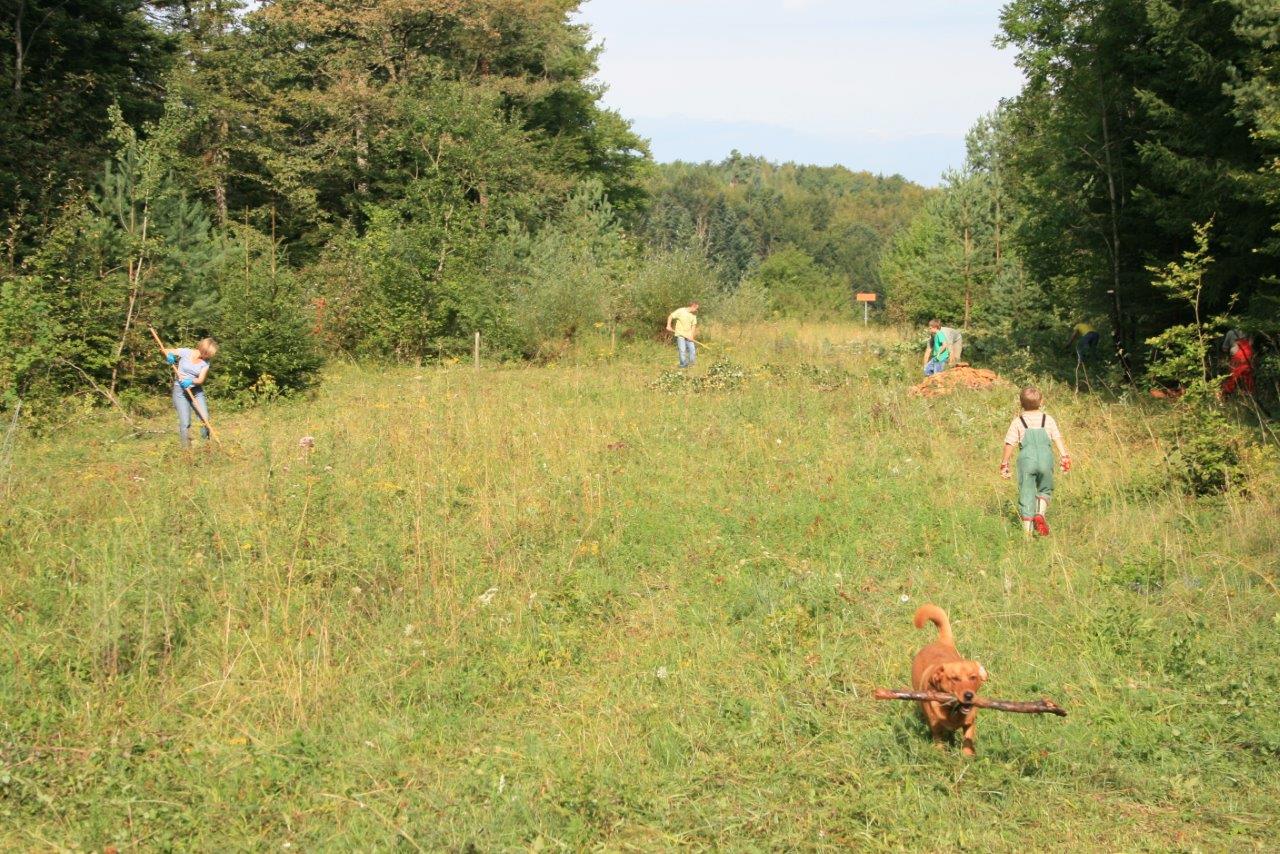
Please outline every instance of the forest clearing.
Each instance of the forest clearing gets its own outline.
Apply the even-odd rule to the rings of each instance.
[[[843,324],[710,327],[721,353],[669,383],[672,351],[641,341],[611,353],[607,336],[594,336],[553,365],[377,368],[331,362],[314,397],[256,407],[218,420],[225,447],[182,452],[172,440],[172,413],[154,407],[139,439],[111,409],[87,414],[53,437],[22,434],[0,465],[0,636],[8,652],[0,663],[0,842],[13,849],[610,849],[704,848],[1235,849],[1270,845],[1280,808],[1280,714],[1268,691],[1280,675],[1277,519],[1277,467],[1265,452],[1246,459],[1247,482],[1225,494],[1195,499],[1176,486],[1149,424],[1169,405],[1137,396],[1119,400],[1046,384],[1046,403],[1071,441],[1076,467],[1061,479],[1051,538],[1023,539],[1009,487],[995,473],[1002,432],[1018,403],[1012,386],[915,398],[917,347],[898,332]],[[934,749],[913,705],[874,702],[873,689],[906,687],[912,653],[930,638],[910,621],[925,601],[947,608],[963,649],[986,665],[990,697],[1051,697],[1070,712],[1065,719],[984,713],[977,759]]]
[[[0,6],[0,822],[4,849],[51,851],[862,851],[1231,851],[1274,847],[1280,827],[1280,537],[1280,3],[1275,0],[665,0],[9,0]]]

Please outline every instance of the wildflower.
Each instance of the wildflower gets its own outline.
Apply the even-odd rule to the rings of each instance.
[[[477,599],[480,603],[486,606],[490,605],[494,598],[498,592],[498,587],[491,587]]]

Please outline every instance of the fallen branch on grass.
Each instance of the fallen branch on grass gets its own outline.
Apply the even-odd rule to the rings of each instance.
[[[972,702],[965,704],[952,694],[929,691],[896,691],[878,688],[874,693],[875,699],[933,702],[946,706],[969,706],[1013,713],[1030,714],[1050,714],[1065,717],[1068,713],[1053,701],[1046,699],[1025,702],[1000,700],[975,697]]]

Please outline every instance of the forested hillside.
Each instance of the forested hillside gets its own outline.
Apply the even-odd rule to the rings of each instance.
[[[880,287],[880,256],[889,239],[918,213],[928,191],[899,176],[886,177],[842,168],[772,163],[762,158],[744,156],[736,151],[720,164],[660,164],[649,182],[650,202],[638,229],[645,240],[655,247],[670,249],[691,244],[702,248],[724,283],[732,288],[744,281],[749,290],[755,288],[774,310],[797,315],[848,315],[852,290],[875,291]]]

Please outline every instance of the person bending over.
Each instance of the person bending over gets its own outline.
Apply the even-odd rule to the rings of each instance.
[[[951,356],[950,342],[939,320],[933,319],[928,323],[929,336],[924,355],[923,373],[926,378],[946,370]]]
[[[206,441],[210,436],[207,403],[203,387],[210,367],[210,361],[218,353],[218,344],[211,338],[204,338],[193,348],[174,348],[165,350],[166,362],[176,368],[172,391],[172,398],[178,417],[178,430],[181,443],[185,449],[192,445],[189,434],[193,410],[202,423],[201,434]]]

